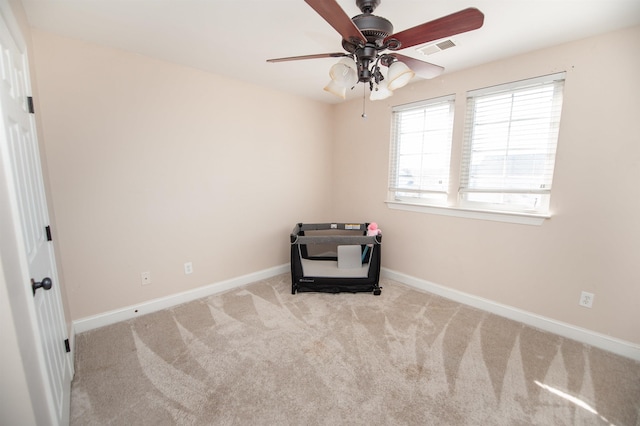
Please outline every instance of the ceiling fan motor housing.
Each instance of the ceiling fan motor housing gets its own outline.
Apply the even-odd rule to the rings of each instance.
[[[384,18],[366,12],[352,18],[352,21],[364,36],[367,41],[363,46],[361,42],[343,40],[342,45],[345,50],[355,55],[358,66],[359,82],[370,82],[373,73],[368,69],[371,61],[375,60],[378,54],[378,51],[386,49],[383,42],[386,37],[393,33],[393,26],[390,21]],[[364,1],[357,1],[359,7],[361,3],[368,3]],[[379,0],[372,2],[367,2],[378,4]]]
[[[393,33],[393,26],[391,22],[385,18],[371,14],[365,14],[358,15],[352,18],[353,23],[355,24],[368,41],[375,43],[380,47],[382,44],[382,40]]]
[[[385,18],[370,14],[361,14],[352,18],[353,22],[367,40],[367,45],[372,44],[376,49],[380,50],[384,49],[383,42],[386,37],[393,33],[393,25]],[[362,47],[357,40],[343,40],[342,43],[344,49],[351,53],[355,53],[358,48]]]

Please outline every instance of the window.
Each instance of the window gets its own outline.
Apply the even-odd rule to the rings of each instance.
[[[398,201],[425,201],[437,204],[446,204],[450,177],[450,162],[453,124],[454,96],[450,96],[418,103],[395,107],[392,114],[392,137],[394,141],[391,149],[389,190],[391,199]]]
[[[562,102],[564,72],[467,92],[465,120],[456,120],[456,134],[464,135],[453,140],[455,96],[449,96],[393,108],[388,202],[390,207],[466,216],[451,211],[478,211],[490,216],[489,212],[499,212],[543,218],[548,215]],[[430,209],[444,206],[448,211]],[[452,158],[452,145],[455,149]]]
[[[460,205],[482,209],[505,210],[514,212],[547,213],[549,206],[562,101],[564,73],[470,92],[467,98],[467,111],[459,195]]]

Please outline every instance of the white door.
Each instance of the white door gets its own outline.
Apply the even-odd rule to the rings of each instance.
[[[72,360],[69,352],[65,321],[52,243],[48,237],[47,228],[49,224],[34,118],[29,111],[29,81],[27,56],[20,37],[10,31],[8,23],[10,16],[2,16],[0,32],[0,108],[1,112],[0,141],[8,154],[10,171],[6,171],[12,178],[14,199],[23,245],[25,263],[33,283],[52,283],[50,289],[41,288],[26,297],[32,297],[34,323],[38,325],[34,333],[37,338],[36,346],[41,354],[33,355],[42,371],[46,371],[42,381],[48,401],[39,401],[39,409],[46,409],[53,424],[68,424],[69,414],[70,384],[72,373]],[[24,282],[24,292],[32,292],[32,283]]]

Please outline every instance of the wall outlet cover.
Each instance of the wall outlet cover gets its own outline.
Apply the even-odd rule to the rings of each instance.
[[[594,295],[595,294],[584,291],[582,291],[580,296],[579,305],[584,307],[591,308],[593,304]]]

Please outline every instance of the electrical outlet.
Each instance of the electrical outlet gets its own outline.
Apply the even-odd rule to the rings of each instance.
[[[192,262],[188,262],[184,264],[184,273],[187,275],[193,273],[193,267]]]
[[[587,291],[582,291],[580,296],[579,305],[587,308],[591,308],[593,303],[594,295],[593,293],[585,292]]]
[[[142,272],[141,275],[141,283],[142,285],[146,285],[151,284],[151,274],[148,270],[147,272]]]

